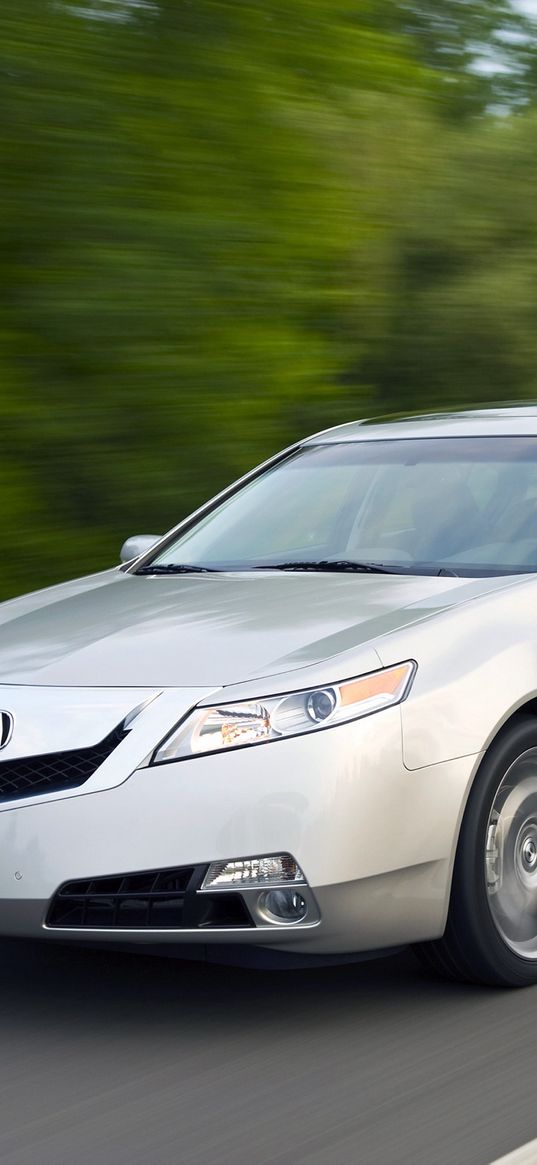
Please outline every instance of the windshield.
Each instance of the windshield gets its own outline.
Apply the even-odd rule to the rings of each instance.
[[[330,565],[375,564],[403,573],[447,573],[461,575],[476,575],[525,572],[537,570],[537,437],[373,440],[304,447],[259,475],[185,529],[152,562],[153,566],[194,565],[220,570],[289,569],[295,564],[329,569]]]

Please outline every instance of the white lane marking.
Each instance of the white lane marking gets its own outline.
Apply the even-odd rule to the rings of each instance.
[[[491,1165],[537,1165],[537,1139],[522,1146],[518,1149],[501,1158],[491,1163]]]

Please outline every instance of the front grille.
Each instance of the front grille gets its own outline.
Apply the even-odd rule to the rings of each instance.
[[[121,742],[127,734],[123,727],[119,726],[98,744],[90,747],[21,758],[0,762],[0,801],[60,791],[78,787],[85,783]]]
[[[52,928],[73,929],[171,929],[252,926],[252,921],[241,896],[237,893],[197,894],[208,866],[190,866],[133,873],[69,882],[60,887],[53,899],[49,911],[46,925]]]

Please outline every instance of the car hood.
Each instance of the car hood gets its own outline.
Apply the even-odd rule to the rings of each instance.
[[[380,636],[513,582],[505,578],[471,580],[447,577],[296,573],[248,573],[145,577],[125,574],[116,569],[6,602],[0,606],[0,683],[93,686],[219,687],[303,668],[376,641]]]

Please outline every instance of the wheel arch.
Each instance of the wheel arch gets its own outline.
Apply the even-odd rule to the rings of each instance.
[[[537,695],[529,698],[525,698],[505,715],[501,722],[494,727],[489,736],[480,755],[479,762],[470,784],[471,789],[476,779],[482,764],[492,747],[496,745],[499,739],[509,731],[511,727],[523,717],[533,717],[537,723]]]
[[[492,919],[483,876],[483,844],[487,835],[489,816],[499,775],[506,774],[516,759],[537,747],[537,701],[533,698],[524,701],[508,715],[491,737],[486,748],[478,754],[463,807],[455,844],[455,857],[450,879],[448,909],[442,936],[415,946],[418,954],[430,969],[449,977],[496,986],[527,986],[537,982],[537,967],[535,959],[523,958],[504,941],[501,932]],[[478,779],[483,772],[483,782]]]
[[[511,709],[500,723],[495,725],[486,741],[483,748],[476,757],[474,768],[466,789],[465,795],[460,807],[460,812],[455,833],[449,867],[449,873],[445,906],[445,921],[447,921],[452,890],[453,876],[462,827],[471,794],[482,768],[492,749],[496,746],[515,724],[526,718],[530,717],[534,719],[537,729],[537,696],[523,699],[516,707]]]

